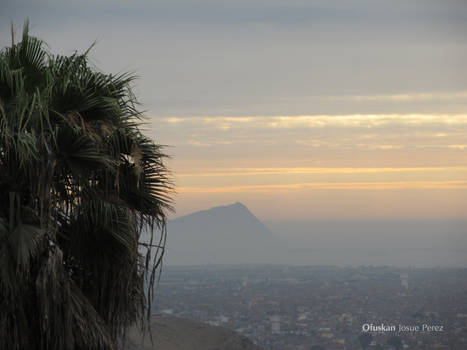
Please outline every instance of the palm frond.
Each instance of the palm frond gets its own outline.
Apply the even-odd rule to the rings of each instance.
[[[117,349],[129,326],[149,315],[153,293],[145,294],[145,283],[148,278],[151,291],[161,264],[166,236],[166,211],[171,209],[172,185],[169,172],[164,165],[165,156],[162,147],[143,135],[139,129],[143,118],[131,88],[134,77],[128,74],[110,75],[98,71],[89,65],[86,53],[67,56],[54,56],[47,51],[42,41],[29,35],[26,22],[21,41],[0,51],[0,310],[0,349],[41,349]],[[144,227],[151,229],[151,238],[144,256],[138,249],[138,240]]]

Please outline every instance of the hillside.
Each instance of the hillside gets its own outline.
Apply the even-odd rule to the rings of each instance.
[[[275,238],[268,228],[251,213],[245,205],[237,202],[231,205],[220,206],[198,212],[178,218],[168,223],[168,238],[166,248],[165,263],[171,265],[221,264],[260,263],[266,263],[271,262],[278,245]]]
[[[190,230],[196,231],[204,237],[208,237],[212,235],[226,237],[234,234],[238,237],[257,238],[271,238],[272,234],[266,226],[255,217],[244,204],[237,202],[233,204],[222,206],[217,206],[207,210],[200,211],[184,216],[178,218],[168,223],[172,229],[183,229],[188,226]]]
[[[247,338],[223,327],[212,326],[180,318],[164,316],[153,316],[151,320],[151,327],[154,340],[152,344],[147,336],[141,344],[141,334],[138,330],[134,329],[130,331],[128,344],[125,349],[132,350],[233,350],[261,350],[261,348],[255,345]]]

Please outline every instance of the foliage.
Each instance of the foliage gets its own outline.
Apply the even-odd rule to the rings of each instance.
[[[127,327],[137,322],[142,326],[149,309],[152,295],[145,296],[145,279],[150,280],[150,290],[161,262],[165,240],[165,212],[170,209],[171,184],[161,148],[139,131],[142,117],[130,86],[133,78],[126,74],[116,76],[102,73],[89,66],[87,53],[68,56],[51,55],[45,48],[42,41],[29,35],[26,22],[21,42],[15,44],[12,30],[12,46],[0,51],[0,311],[0,349],[118,349]],[[147,228],[158,242],[145,245],[144,255],[138,250],[140,234]]]

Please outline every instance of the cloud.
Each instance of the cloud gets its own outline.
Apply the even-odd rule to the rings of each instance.
[[[370,95],[362,95],[340,96],[331,96],[323,97],[323,99],[334,101],[372,102],[374,101],[383,102],[402,102],[425,101],[447,101],[463,99],[467,99],[467,91],[462,91],[460,92],[453,92],[445,93],[441,92],[433,93],[423,93],[401,94]]]
[[[207,116],[196,116],[192,117],[172,116],[152,119],[155,138],[161,143],[175,145],[174,156],[185,161],[192,159],[219,161],[230,159],[232,164],[237,164],[244,159],[259,159],[262,165],[267,165],[266,160],[285,165],[293,159],[307,166],[314,165],[347,166],[353,163],[356,166],[369,166],[372,161],[375,166],[400,166],[465,165],[462,154],[467,136],[467,114],[343,114],[335,115],[319,114],[321,115],[246,116],[242,117],[224,116],[213,117]],[[205,152],[202,156],[197,145],[212,145],[204,148]],[[362,163],[358,161],[364,158],[368,159]],[[409,164],[409,158],[414,160]],[[253,162],[246,166],[252,166]]]
[[[404,181],[382,182],[342,182],[338,183],[330,182],[303,183],[289,184],[284,185],[280,184],[268,185],[229,186],[217,187],[181,187],[177,188],[178,194],[197,193],[211,194],[214,193],[237,193],[260,192],[270,193],[279,192],[281,193],[295,191],[302,191],[307,189],[312,190],[407,190],[411,189],[432,190],[467,189],[467,181],[462,181]]]
[[[185,0],[163,1],[97,1],[86,0],[82,2],[7,0],[0,13],[1,44],[9,44],[9,24],[11,19],[18,25],[18,35],[24,18],[30,17],[32,33],[46,39],[53,52],[69,53],[87,49],[95,39],[98,43],[91,53],[101,70],[113,72],[134,71],[142,78],[135,83],[140,87],[139,96],[145,108],[158,115],[209,115],[302,114],[404,112],[463,112],[467,105],[465,96],[466,12],[466,7],[451,1],[438,2],[429,0],[409,2],[397,0],[386,3],[363,0],[339,1],[299,1],[273,0],[239,1]]]
[[[178,173],[176,177],[213,177],[236,176],[266,175],[315,174],[373,174],[396,173],[413,173],[417,172],[426,174],[432,172],[467,172],[467,167],[460,167],[413,167],[409,168],[405,167],[395,168],[386,167],[360,168],[325,168],[311,167],[307,168],[301,167],[295,167],[289,168],[285,167],[269,168],[219,168],[214,171],[212,170],[200,169],[199,172],[185,173]]]
[[[453,149],[463,150],[467,149],[467,145],[465,144],[462,144],[458,145],[449,145],[446,147]]]
[[[321,128],[330,127],[359,128],[370,128],[390,126],[410,126],[414,127],[425,126],[467,126],[467,114],[353,114],[351,115],[307,115],[285,116],[259,116],[237,117],[220,116],[218,117],[179,117],[157,118],[160,121],[171,124],[175,123],[179,124],[183,123],[190,124],[203,125],[225,130],[233,128],[237,129],[246,128],[281,129]]]

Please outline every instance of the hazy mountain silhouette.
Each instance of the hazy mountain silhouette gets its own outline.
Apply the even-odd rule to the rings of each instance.
[[[171,265],[236,264],[261,263],[312,265],[389,265],[405,267],[410,265],[420,267],[446,266],[450,267],[467,266],[466,252],[467,242],[467,221],[442,221],[438,220],[410,221],[308,221],[268,222],[268,228],[250,212],[246,206],[240,203],[216,207],[178,218],[168,223],[168,233],[167,248],[163,263]]]
[[[272,234],[268,228],[254,216],[244,204],[237,202],[231,205],[219,206],[206,210],[196,212],[176,219],[170,222],[172,229],[189,225],[191,230],[199,231],[199,234],[209,236],[213,234],[217,237],[234,235],[239,236],[247,236],[250,238],[271,238]]]
[[[176,219],[168,223],[168,233],[167,250],[164,263],[178,265],[207,264],[230,264],[271,262],[273,251],[277,246],[275,238],[268,228],[251,213],[245,205],[238,202],[231,205],[221,206],[197,212]]]

